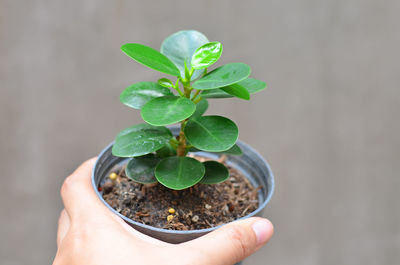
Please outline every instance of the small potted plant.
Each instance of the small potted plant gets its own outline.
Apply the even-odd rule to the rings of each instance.
[[[168,37],[162,44],[160,52],[143,44],[131,43],[122,45],[121,50],[132,59],[148,67],[172,77],[163,76],[156,82],[140,82],[132,85],[125,89],[120,96],[120,101],[131,108],[138,109],[145,123],[138,124],[123,130],[117,136],[114,143],[109,146],[100,154],[93,171],[92,182],[100,199],[113,211],[136,229],[146,234],[167,242],[176,243],[187,241],[211,231],[227,222],[260,214],[272,195],[274,185],[272,172],[263,158],[250,147],[238,140],[238,128],[233,121],[225,117],[214,115],[204,115],[208,107],[207,99],[237,97],[248,101],[251,95],[264,89],[267,85],[262,81],[249,77],[251,70],[246,63],[231,63],[209,69],[220,57],[223,49],[221,42],[210,42],[202,33],[192,30],[178,32]]]

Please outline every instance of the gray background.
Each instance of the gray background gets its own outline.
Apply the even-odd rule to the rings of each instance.
[[[56,222],[62,206],[58,191],[64,178],[84,160],[97,154],[122,129],[140,121],[139,113],[118,103],[119,93],[127,86],[137,81],[156,80],[160,75],[132,61],[118,49],[124,42],[139,42],[157,48],[165,37],[178,30],[193,28],[205,33],[211,40],[220,40],[224,46],[223,63],[241,61],[252,65],[254,77],[267,81],[269,88],[248,102],[238,100],[214,101],[209,113],[227,115],[238,123],[241,139],[257,148],[270,163],[276,176],[276,192],[265,213],[275,224],[276,232],[269,245],[247,260],[245,264],[400,264],[400,222],[399,187],[400,128],[398,117],[400,109],[399,26],[400,0],[334,0],[206,1],[40,0],[0,0],[0,208],[0,263],[7,265],[32,264],[50,264],[55,253]]]

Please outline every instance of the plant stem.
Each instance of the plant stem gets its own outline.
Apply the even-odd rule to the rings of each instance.
[[[174,87],[176,89],[174,90],[178,90],[176,91],[180,94],[179,95],[183,97],[184,95],[179,88],[179,79],[178,79]]]
[[[194,101],[199,94],[200,94],[201,90],[197,90],[191,100]]]
[[[202,100],[202,97],[201,96],[199,97],[195,100],[193,102],[196,104]]]
[[[179,134],[178,143],[177,152],[177,156],[186,156],[186,139],[183,131],[184,129],[185,124],[187,120],[186,118],[185,120],[181,122],[181,126]]]

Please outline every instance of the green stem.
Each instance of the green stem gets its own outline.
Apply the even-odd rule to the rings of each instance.
[[[177,156],[186,156],[187,151],[186,140],[184,133],[184,127],[186,123],[187,119],[185,119],[185,120],[181,122],[181,126],[178,139],[179,144],[178,142],[177,152]]]
[[[196,98],[201,92],[201,90],[197,90],[191,100],[194,101]]]
[[[201,96],[199,97],[195,100],[193,102],[196,104],[202,100],[202,97]]]
[[[178,92],[180,96],[184,97],[184,95],[179,88],[179,79],[178,79],[175,84],[174,88],[176,88],[174,89],[178,91],[176,92]]]

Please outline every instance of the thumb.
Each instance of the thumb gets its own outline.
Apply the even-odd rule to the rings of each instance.
[[[194,240],[185,243],[190,250],[194,250],[201,255],[199,258],[203,262],[200,264],[233,264],[242,260],[256,251],[264,245],[271,237],[273,233],[273,225],[269,220],[261,218],[249,218],[244,220],[234,222],[226,225],[206,235]]]

